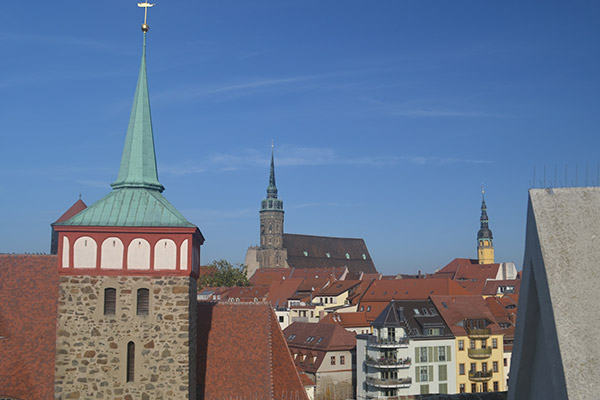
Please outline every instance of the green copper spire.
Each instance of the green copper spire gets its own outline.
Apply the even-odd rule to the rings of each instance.
[[[128,188],[143,188],[155,190],[162,192],[165,187],[158,181],[158,177],[154,144],[148,89],[146,69],[146,34],[144,33],[142,57],[137,85],[135,94],[118,177],[111,185],[113,189]]]

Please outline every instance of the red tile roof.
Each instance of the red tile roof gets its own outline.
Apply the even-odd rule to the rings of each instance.
[[[499,287],[513,287],[513,291],[510,294],[516,294],[518,297],[521,282],[520,278],[515,280],[501,280],[487,281],[483,289],[482,294],[485,295],[492,295],[494,296],[500,294],[505,294],[503,293],[498,293]],[[508,294],[510,293],[506,292],[504,293]]]
[[[0,255],[0,338],[0,375],[0,397],[10,397],[31,400],[46,400],[54,397],[54,370],[58,285],[57,258],[53,255]]]
[[[472,294],[457,283],[449,279],[440,279],[432,278],[430,279],[408,279],[378,280],[374,281],[362,297],[358,305],[358,312],[366,312],[368,321],[374,321],[391,300],[425,300],[432,295],[452,295],[459,296]]]
[[[249,278],[250,283],[254,285],[261,286],[266,286],[270,284],[275,281],[279,281],[290,278],[293,270],[289,268],[260,268],[255,271],[252,277]]]
[[[60,223],[65,221],[71,218],[76,215],[80,212],[87,208],[87,205],[80,199],[74,203],[70,208],[55,221],[55,223]]]
[[[197,373],[199,398],[214,400],[237,398],[258,399],[293,399],[306,400],[307,396],[301,380],[295,367],[274,313],[268,303],[218,303],[198,302],[198,326]]]
[[[269,290],[269,286],[244,286],[240,287],[234,287],[229,290],[221,295],[221,301],[232,300],[244,302],[263,301],[266,299]]]
[[[429,297],[434,303],[438,311],[455,336],[465,336],[466,332],[465,328],[456,324],[466,319],[488,319],[492,324],[488,326],[491,330],[493,334],[501,334],[503,333],[490,309],[487,305],[486,301],[480,295],[462,296],[443,296],[438,295]]]
[[[291,352],[295,355],[294,362],[301,370],[316,373],[325,357],[328,351],[339,351],[346,350],[350,351],[356,347],[356,337],[354,333],[346,331],[341,325],[322,323],[316,323],[294,322],[283,331],[286,340]]]
[[[287,307],[287,302],[289,298],[293,297],[296,292],[301,284],[302,284],[303,280],[298,278],[293,278],[280,281],[273,281],[269,289],[266,301],[270,303],[274,307]]]
[[[349,328],[370,327],[370,323],[367,319],[365,312],[344,312],[342,313],[329,313],[318,322],[321,323],[325,323],[336,324],[340,325],[345,328]]]
[[[478,264],[477,260],[456,258],[446,266],[434,274],[434,276],[442,276],[447,277],[451,272],[452,276],[452,279],[457,282],[463,287],[473,294],[482,294],[487,281],[491,279],[495,279],[498,275],[500,264]]]
[[[320,296],[336,296],[341,294],[352,289],[362,283],[364,281],[356,280],[345,280],[341,281],[337,281],[333,282],[323,289],[317,294]]]

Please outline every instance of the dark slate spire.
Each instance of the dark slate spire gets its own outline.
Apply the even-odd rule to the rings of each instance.
[[[267,196],[261,203],[261,211],[278,211],[283,212],[283,202],[277,198],[278,190],[276,186],[275,177],[274,155],[273,144],[272,149],[270,169],[269,184],[267,188]]]
[[[487,207],[485,201],[484,193],[486,193],[482,187],[482,203],[481,208],[480,225],[480,229],[478,232],[478,239],[491,239],[493,238],[491,230],[489,228],[488,222]]]
[[[144,33],[142,57],[136,91],[134,99],[118,177],[111,185],[113,189],[128,188],[143,188],[161,191],[165,190],[158,178],[149,99],[146,69],[146,33]]]
[[[272,148],[271,161],[270,169],[269,184],[267,188],[267,198],[277,198],[277,194],[278,192],[275,181],[274,157],[274,155],[273,146]]]

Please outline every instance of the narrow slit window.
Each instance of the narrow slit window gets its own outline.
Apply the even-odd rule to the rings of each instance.
[[[141,288],[137,290],[137,309],[136,311],[137,315],[148,315],[149,313],[149,290],[145,288]]]
[[[116,313],[116,289],[114,288],[106,288],[104,291],[104,315],[115,315]]]
[[[127,373],[126,380],[128,382],[132,382],[134,381],[135,371],[135,346],[134,342],[128,342],[127,347],[127,362],[126,375]]]

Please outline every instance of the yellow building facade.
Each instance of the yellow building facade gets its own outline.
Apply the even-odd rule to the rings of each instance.
[[[457,376],[456,380],[457,384],[456,393],[473,393],[505,391],[504,366],[503,335],[499,334],[492,335],[490,328],[482,328],[480,329],[469,329],[468,335],[456,337],[455,341],[456,348]]]

